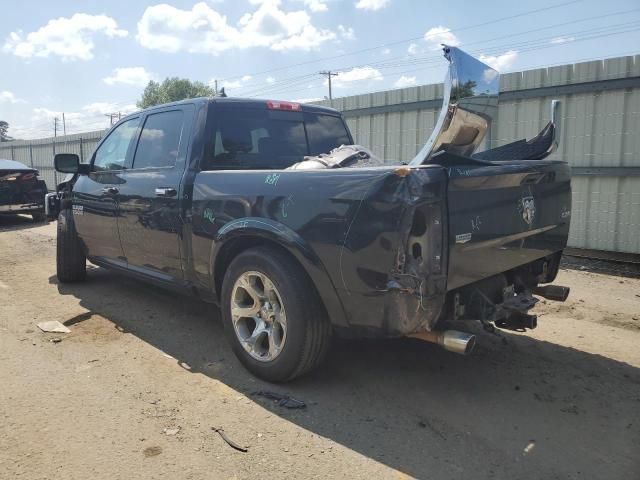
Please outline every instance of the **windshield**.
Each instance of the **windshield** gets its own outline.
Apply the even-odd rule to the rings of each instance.
[[[222,169],[283,169],[303,160],[304,156],[325,153],[341,145],[352,143],[342,117],[325,114],[244,108],[233,108],[218,108],[216,115],[210,152],[204,166],[203,170]]]

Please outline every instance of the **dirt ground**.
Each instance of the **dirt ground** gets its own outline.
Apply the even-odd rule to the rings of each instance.
[[[315,373],[291,384],[274,386],[251,377],[236,360],[224,339],[217,308],[193,299],[177,296],[96,267],[90,270],[86,284],[58,285],[55,278],[55,224],[35,226],[26,216],[11,220],[0,218],[0,478],[129,479],[387,478],[476,479],[640,479],[640,278],[602,274],[572,266],[561,271],[557,282],[573,289],[567,303],[542,302],[538,305],[539,327],[529,334],[504,333],[504,340],[479,330],[478,348],[471,357],[462,357],[415,340],[337,342],[327,362]],[[283,393],[305,401],[307,409],[291,411],[253,393],[262,389]],[[44,334],[35,325],[44,320],[60,320],[72,330],[70,334]],[[211,427],[222,427],[228,437],[249,450],[245,453],[232,449]]]

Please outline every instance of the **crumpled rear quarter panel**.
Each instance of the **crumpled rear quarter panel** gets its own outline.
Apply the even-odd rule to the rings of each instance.
[[[235,171],[203,172],[196,175],[193,193],[192,228],[193,263],[196,277],[210,289],[217,245],[230,230],[239,235],[244,228],[249,235],[259,227],[284,238],[282,243],[312,254],[308,264],[313,265],[313,275],[324,274],[338,298],[346,318],[346,327],[360,335],[399,335],[425,326],[437,316],[430,307],[426,293],[427,283],[414,279],[420,272],[414,268],[413,277],[405,273],[404,259],[414,208],[435,203],[441,212],[446,184],[446,171],[440,167],[431,166],[411,169],[404,167],[307,171]],[[323,299],[331,296],[320,281],[315,282]],[[438,252],[439,262],[445,258]]]

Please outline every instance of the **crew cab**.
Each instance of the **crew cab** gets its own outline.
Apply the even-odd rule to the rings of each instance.
[[[86,260],[220,305],[226,334],[238,358],[253,374],[270,381],[287,381],[309,371],[324,358],[333,335],[372,337],[412,336],[437,343],[457,353],[469,353],[476,339],[473,334],[445,329],[449,320],[483,321],[487,326],[521,330],[536,327],[536,317],[527,313],[540,296],[564,301],[569,289],[548,284],[554,280],[568,235],[571,203],[569,165],[544,159],[555,147],[555,119],[535,138],[490,149],[484,136],[497,112],[499,73],[454,47],[444,47],[449,64],[442,110],[434,131],[416,158],[389,165],[363,147],[356,146],[340,113],[330,108],[279,101],[213,97],[187,100],[146,109],[123,118],[104,137],[86,165],[73,154],[56,154],[56,170],[70,175],[47,200],[49,216],[58,218],[57,275],[60,282],[82,281],[86,274]]]

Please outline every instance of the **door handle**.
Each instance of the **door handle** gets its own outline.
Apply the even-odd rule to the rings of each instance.
[[[102,189],[102,192],[106,194],[114,195],[118,193],[119,193],[119,189],[117,187],[113,187],[113,186],[111,187],[106,187]]]
[[[177,195],[177,193],[176,189],[169,187],[159,187],[155,188],[155,194],[156,196],[167,197],[173,197]]]

